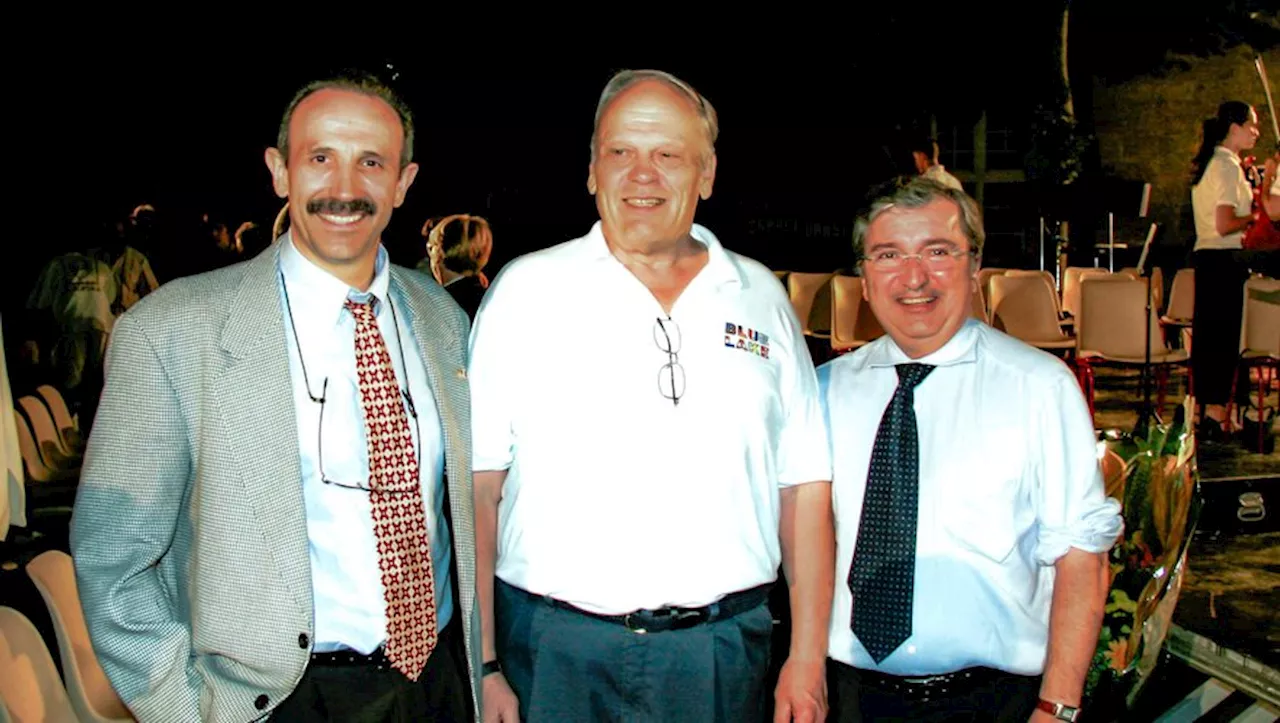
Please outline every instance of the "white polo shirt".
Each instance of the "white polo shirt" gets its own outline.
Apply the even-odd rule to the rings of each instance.
[[[1239,156],[1223,146],[1218,146],[1208,163],[1203,177],[1192,189],[1193,214],[1197,237],[1193,250],[1241,249],[1244,232],[1240,231],[1224,236],[1218,235],[1215,220],[1217,206],[1231,206],[1237,216],[1244,216],[1252,212],[1252,190],[1244,174]]]
[[[779,541],[780,487],[830,479],[831,469],[814,367],[787,295],[772,272],[759,263],[724,249],[711,231],[694,224],[692,236],[708,247],[708,262],[674,304],[670,319],[646,287],[610,253],[598,221],[586,236],[513,260],[496,278],[478,312],[472,332],[470,369],[474,470],[508,470],[499,511],[497,576],[509,584],[598,612],[615,614],[669,605],[702,606],[729,593],[774,581],[781,559]],[[666,324],[686,380],[677,406],[659,384],[660,369],[669,359],[654,337],[658,317]]]

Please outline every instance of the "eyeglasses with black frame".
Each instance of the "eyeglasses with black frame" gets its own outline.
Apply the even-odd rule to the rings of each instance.
[[[683,367],[679,362],[678,357],[682,341],[680,329],[677,323],[669,317],[665,321],[659,317],[656,321],[653,331],[654,340],[660,350],[668,355],[668,361],[659,368],[658,383],[660,393],[673,402],[673,406],[678,406],[680,399],[684,396],[685,384],[685,375]]]
[[[322,483],[332,486],[371,493],[376,492],[383,494],[412,494],[418,492],[418,485],[405,489],[375,488],[370,485],[350,484],[331,480],[324,471],[323,458],[323,429],[324,411],[326,406],[328,377],[323,378],[321,392],[318,397],[312,392],[291,308],[287,287],[282,273],[281,280],[286,308],[297,349],[307,394],[311,401],[320,405],[317,433],[317,466]],[[415,429],[415,439],[421,440],[421,435],[418,417],[411,393],[406,386],[400,389],[401,396],[405,399],[409,413],[413,420]],[[399,336],[399,328],[394,305],[388,296],[388,304]],[[399,338],[400,344],[401,368],[406,369],[403,347],[403,340]]]

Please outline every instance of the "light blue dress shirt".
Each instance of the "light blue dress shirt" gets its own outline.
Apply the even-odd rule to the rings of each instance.
[[[908,677],[941,674],[981,665],[1023,675],[1040,675],[1045,664],[1056,563],[1072,547],[1091,552],[1107,551],[1122,529],[1119,502],[1105,496],[1092,421],[1078,382],[1063,362],[971,318],[940,350],[913,361],[888,336],[820,366],[818,376],[834,466],[833,499],[837,537],[836,582],[830,626],[829,657],[853,666]],[[919,434],[919,504],[911,636],[877,666],[851,628],[852,597],[847,580],[856,543],[871,454],[881,417],[899,381],[894,365],[912,361],[938,366],[914,391]]]
[[[321,651],[350,648],[367,655],[386,639],[385,602],[369,493],[322,482],[318,456],[322,442],[324,476],[334,483],[369,486],[367,442],[354,353],[355,320],[344,306],[347,297],[359,302],[375,297],[375,314],[401,387],[408,387],[419,422],[408,417],[419,466],[434,568],[438,629],[442,631],[452,615],[451,544],[443,513],[443,431],[434,398],[407,316],[407,305],[389,297],[389,263],[385,249],[379,248],[374,280],[367,292],[359,292],[300,255],[289,236],[281,240],[279,264],[286,285],[281,287],[291,374],[293,383],[315,607],[314,649]],[[306,381],[314,397],[325,396],[323,426],[320,430],[321,405],[310,398]]]

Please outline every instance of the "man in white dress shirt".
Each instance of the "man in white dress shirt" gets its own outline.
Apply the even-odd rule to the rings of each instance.
[[[832,719],[842,723],[865,720],[943,721],[963,711],[981,721],[1069,720],[1080,703],[1085,674],[1096,645],[1106,589],[1106,554],[1121,528],[1118,503],[1104,496],[1091,420],[1077,381],[1062,362],[969,317],[983,239],[979,209],[964,193],[919,177],[896,183],[856,222],[854,243],[862,259],[863,294],[887,334],[857,351],[820,366],[819,379],[830,438],[837,537],[836,583],[829,642]]]
[[[773,621],[766,600],[781,563],[789,583],[794,622],[790,651],[775,692],[779,719],[814,721],[825,713],[826,633],[834,566],[828,459],[814,368],[791,304],[769,269],[724,248],[709,230],[693,223],[697,202],[710,196],[715,172],[716,116],[709,103],[685,82],[659,71],[623,71],[607,85],[599,102],[587,185],[601,218],[585,236],[514,260],[496,277],[475,319],[471,367],[479,593],[484,620],[484,710],[488,721],[638,721],[751,723],[762,719]]]

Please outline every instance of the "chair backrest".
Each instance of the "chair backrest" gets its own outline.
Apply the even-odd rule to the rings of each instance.
[[[26,571],[45,601],[55,628],[67,691],[73,706],[82,721],[127,721],[133,718],[111,685],[99,663],[90,640],[79,599],[72,559],[68,554],[59,550],[49,550],[37,556],[27,564]]]
[[[1062,310],[1060,297],[1058,293],[1054,277],[1051,272],[1044,270],[1011,269],[1006,272],[1005,276],[1022,277],[1033,277],[1042,279],[1046,283],[1054,302],[1055,314],[1060,315]]]
[[[26,419],[16,408],[12,410],[15,420],[18,432],[19,446],[25,468],[26,482],[47,482],[53,479],[55,474],[45,463],[36,444],[36,440]]]
[[[992,325],[1021,340],[1029,343],[1065,341],[1066,337],[1059,326],[1054,289],[1037,273],[1033,275],[1018,275],[1008,274],[991,279]]]
[[[856,334],[857,321],[860,309],[863,304],[862,293],[862,281],[861,277],[836,276],[831,279],[832,297],[831,345],[834,350],[841,351],[855,347],[866,340],[858,340]]]
[[[62,466],[72,455],[69,449],[65,447],[64,443],[54,424],[53,418],[44,403],[30,395],[19,398],[17,402],[29,420],[37,444],[42,457],[48,467],[55,469]]]
[[[44,723],[75,723],[77,718],[47,647],[39,632],[23,614],[9,607],[0,607],[0,698],[13,719],[20,722],[30,721]]]
[[[1176,272],[1169,295],[1168,307],[1165,313],[1170,319],[1182,321],[1189,321],[1193,319],[1194,313],[1195,287],[1195,273],[1193,268],[1184,268]]]
[[[805,333],[830,331],[829,327],[831,316],[831,292],[829,283],[833,273],[819,273],[791,272],[787,278],[788,294],[797,317]]]
[[[1145,354],[1144,345],[1146,331],[1143,326],[1146,305],[1147,281],[1130,279],[1124,275],[1119,275],[1119,279],[1085,277],[1081,285],[1081,312],[1077,326],[1077,354],[1096,353],[1111,357],[1142,358]],[[1159,327],[1158,318],[1153,308],[1148,320],[1152,353],[1165,351],[1163,336]]]
[[[1126,275],[1117,274],[1113,275],[1105,269],[1069,267],[1064,281],[1062,297],[1062,311],[1068,313],[1077,318],[1081,317],[1080,296],[1081,285],[1086,278],[1107,278],[1117,280],[1132,280]]]
[[[1280,359],[1280,279],[1254,277],[1247,280],[1244,289],[1244,303],[1240,352],[1247,351]]]
[[[46,384],[36,388],[36,392],[43,400],[50,411],[56,426],[66,442],[74,446],[78,442],[80,437],[78,428],[61,393],[54,387]],[[75,433],[69,435],[68,430]]]
[[[1007,272],[1007,269],[996,267],[987,268],[983,267],[979,269],[977,279],[979,291],[982,295],[984,300],[984,304],[989,308],[989,279],[995,276],[1002,275]]]

